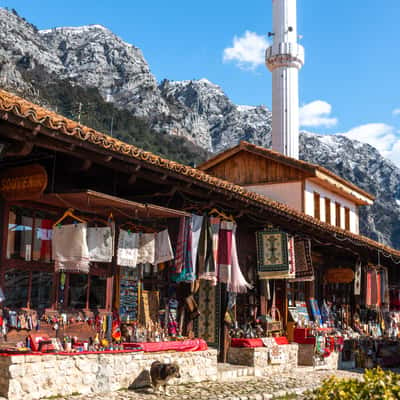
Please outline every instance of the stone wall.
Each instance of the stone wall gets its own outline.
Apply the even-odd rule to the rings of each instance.
[[[298,344],[281,345],[279,347],[284,354],[285,361],[280,364],[271,364],[269,358],[269,349],[265,347],[251,348],[230,348],[228,354],[228,362],[232,364],[254,367],[254,372],[256,376],[261,376],[289,371],[295,367],[297,367],[298,351]]]
[[[149,379],[148,371],[152,362],[158,360],[162,362],[177,362],[180,367],[181,376],[180,383],[198,382],[208,380],[217,380],[217,351],[213,349],[204,351],[190,352],[147,353],[140,352],[125,353],[111,353],[64,355],[52,354],[44,355],[0,356],[0,395],[12,400],[31,400],[60,395],[103,393],[114,391],[123,388],[143,386]]]

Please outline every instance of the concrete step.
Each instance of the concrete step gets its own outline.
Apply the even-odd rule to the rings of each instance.
[[[226,363],[218,363],[218,381],[231,381],[241,379],[239,378],[254,377],[255,373],[254,367],[242,366],[238,365],[234,365]]]

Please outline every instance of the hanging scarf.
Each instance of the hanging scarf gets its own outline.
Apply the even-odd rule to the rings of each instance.
[[[87,243],[87,226],[85,222],[80,224],[66,225],[55,227],[53,232],[52,249],[52,254],[55,261],[55,272],[63,271],[89,273],[89,251]]]
[[[187,221],[187,217],[181,217],[180,219],[178,236],[176,249],[175,266],[175,271],[176,273],[180,273],[182,271],[184,262],[185,246],[186,237],[185,236]]]
[[[235,224],[232,231],[232,245],[231,254],[232,264],[230,278],[228,282],[227,289],[229,292],[238,293],[245,293],[249,289],[253,287],[246,281],[240,268],[237,251],[236,236],[236,224]]]
[[[226,284],[231,281],[232,257],[232,231],[235,223],[231,222],[223,221],[221,223],[219,235],[218,260],[219,272],[219,281]]]
[[[166,229],[156,234],[155,247],[155,265],[159,264],[164,263],[168,261],[173,260],[174,256],[169,235],[168,229]]]
[[[361,294],[361,282],[362,272],[361,261],[359,260],[358,259],[355,270],[354,289],[354,295],[358,296],[359,295]]]
[[[194,214],[192,214],[191,219],[191,236],[192,234],[191,243],[191,252],[193,273],[195,274],[196,272],[197,256],[202,225],[203,221],[203,216]]]
[[[219,237],[220,225],[220,218],[216,217],[211,217],[210,219],[210,223],[212,235],[212,245],[213,261],[215,270],[210,272],[209,274],[212,280],[214,287],[217,283],[219,274],[218,261]]]
[[[181,271],[172,276],[173,281],[178,282],[176,283],[183,282],[191,282],[195,280],[195,275],[193,266],[192,247],[192,221],[190,217],[185,218],[183,246],[184,253],[183,254],[183,262]]]
[[[200,236],[197,260],[198,275],[199,279],[210,280],[215,279],[215,269],[213,249],[212,227],[211,226],[209,217],[204,217]]]
[[[137,264],[138,253],[139,239],[139,234],[127,231],[121,229],[119,232],[118,244],[117,257],[117,265],[129,267],[134,268]]]

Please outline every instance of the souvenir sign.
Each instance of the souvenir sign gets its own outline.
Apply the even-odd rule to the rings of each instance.
[[[0,175],[0,193],[7,201],[20,200],[26,200],[39,197],[47,187],[48,179],[47,173],[44,167],[39,164],[35,164],[26,166],[11,168],[2,171]]]
[[[328,283],[350,283],[353,281],[355,276],[354,271],[350,268],[332,268],[327,270],[325,274],[325,278]]]

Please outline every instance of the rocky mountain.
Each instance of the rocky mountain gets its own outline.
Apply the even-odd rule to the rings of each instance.
[[[164,79],[159,85],[142,54],[141,50],[123,41],[106,28],[100,25],[58,28],[40,31],[13,12],[0,8],[0,85],[4,87],[74,118],[82,118],[82,122],[109,132],[110,120],[115,121],[114,132],[125,140],[184,162],[198,162],[210,152],[220,151],[235,144],[243,139],[266,147],[270,147],[271,113],[266,107],[236,105],[226,96],[221,88],[206,79],[174,82]],[[400,170],[391,162],[383,158],[375,148],[340,136],[324,136],[303,132],[301,136],[301,158],[324,166],[375,195],[378,199],[373,206],[362,210],[362,233],[400,249],[400,230],[397,223],[400,217]],[[165,147],[170,147],[175,152],[165,153]]]

